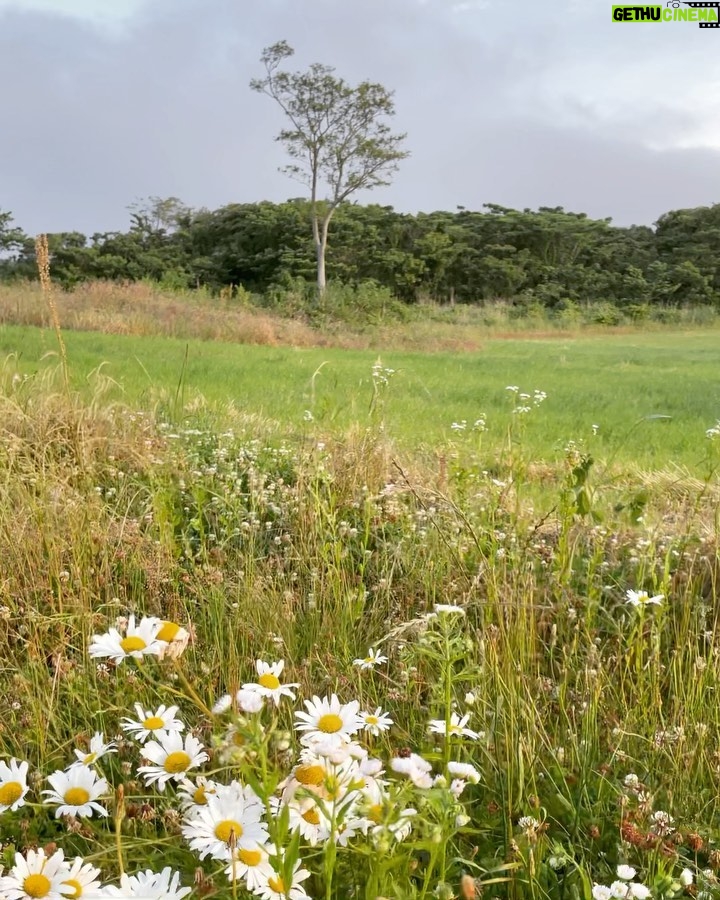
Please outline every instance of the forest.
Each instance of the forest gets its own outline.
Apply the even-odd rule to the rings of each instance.
[[[517,210],[487,203],[481,211],[458,207],[454,212],[402,213],[389,206],[344,203],[336,210],[329,236],[327,271],[329,285],[376,287],[402,303],[479,304],[502,299],[517,305],[555,310],[598,303],[611,304],[627,313],[649,307],[720,306],[720,204],[666,212],[653,226],[615,226],[610,219],[596,219],[558,207]],[[68,290],[87,280],[154,281],[167,288],[188,289],[203,288],[211,293],[244,292],[262,298],[300,287],[312,295],[316,263],[311,231],[311,204],[305,199],[227,205],[215,210],[191,209],[178,200],[153,197],[133,205],[128,230],[87,235],[74,231],[48,235],[54,283]],[[10,212],[0,212],[0,282],[36,279],[35,242],[15,222]]]

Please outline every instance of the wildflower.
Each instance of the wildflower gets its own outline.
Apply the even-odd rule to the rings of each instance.
[[[610,887],[610,896],[616,900],[647,900],[650,895],[650,890],[644,884],[633,882],[628,882],[619,880],[612,883]]]
[[[622,880],[626,881],[630,881],[634,878],[637,873],[635,868],[631,866],[627,865],[618,865],[616,871],[617,877]]]
[[[447,604],[434,604],[434,613],[440,615],[453,615],[451,614],[465,615],[465,611],[463,607],[457,605]]]
[[[630,773],[626,775],[623,781],[624,786],[634,791],[640,788],[640,781],[638,777],[635,773]]]
[[[374,736],[378,736],[382,732],[387,731],[393,723],[393,721],[388,714],[383,712],[381,707],[377,707],[374,713],[364,712],[360,713],[360,717],[364,724],[364,730]]]
[[[649,605],[660,605],[664,597],[663,593],[650,597],[646,591],[640,591],[626,590],[626,603],[635,607],[639,607]]]
[[[522,816],[518,821],[518,828],[525,833],[528,838],[534,837],[541,826],[541,824],[538,820],[531,816]]]
[[[447,766],[448,773],[453,776],[461,778],[476,784],[480,781],[480,773],[472,764],[450,761]]]
[[[467,706],[474,706],[476,701],[476,695],[472,692],[467,692],[464,697],[464,701]]]
[[[237,881],[244,878],[246,882],[247,891],[257,892],[259,887],[275,874],[274,870],[270,864],[267,851],[263,847],[245,849],[241,848],[234,848],[229,866],[225,869],[225,873],[231,881]]]
[[[180,900],[191,893],[191,887],[180,887],[180,873],[172,871],[171,867],[166,867],[158,874],[149,869],[131,876],[125,874],[121,875],[119,888],[115,886],[108,886],[104,889],[106,897],[119,898],[139,898],[139,900]]]
[[[470,717],[469,713],[460,718],[456,713],[452,713],[448,729],[446,720],[431,720],[427,728],[431,733],[443,735],[447,733],[452,736],[462,736],[467,737],[473,740],[477,740],[481,737],[480,733],[474,731],[466,727]]]
[[[156,639],[165,645],[158,654],[161,659],[166,656],[172,659],[177,659],[182,655],[187,647],[190,637],[190,632],[186,629],[176,623],[169,621],[162,621]]]
[[[88,863],[86,864],[82,858],[76,857],[63,884],[72,888],[72,892],[68,895],[71,900],[76,900],[85,895],[98,896],[102,889],[101,882],[97,879],[100,874],[100,870]]]
[[[27,779],[28,765],[26,761],[19,762],[13,757],[8,764],[0,760],[0,815],[8,810],[14,811],[25,804],[25,797],[28,791]]]
[[[692,871],[688,868],[684,868],[680,874],[679,879],[680,882],[683,887],[690,887],[693,883],[694,877]]]
[[[84,751],[76,749],[74,751],[77,760],[71,766],[71,768],[81,766],[87,767],[92,765],[108,753],[116,752],[116,746],[115,742],[105,743],[103,734],[97,731],[90,740],[89,752],[85,753]]]
[[[406,775],[412,782],[416,786],[423,789],[431,787],[433,783],[430,773],[432,768],[431,764],[417,754],[413,753],[405,757],[394,757],[390,762],[390,767],[395,773]]]
[[[204,750],[201,743],[192,735],[186,735],[184,740],[177,730],[158,734],[156,740],[149,741],[143,748],[143,756],[155,764],[138,767],[138,773],[144,776],[146,785],[157,783],[159,790],[164,790],[165,785],[169,780],[182,781],[188,770],[197,767],[208,759],[208,755]]]
[[[373,648],[370,648],[366,657],[362,659],[358,658],[354,660],[354,665],[362,670],[372,669],[379,665],[388,661],[388,657],[381,654]]]
[[[184,779],[178,787],[178,795],[184,812],[193,807],[203,806],[207,804],[209,795],[216,794],[219,786],[218,783],[203,776],[198,775],[195,782],[188,778]]]
[[[299,859],[295,864],[289,879],[285,879],[279,874],[275,872],[256,888],[255,893],[265,900],[275,900],[279,898],[283,900],[302,900],[309,897],[301,883],[310,877],[310,872],[302,867]]]
[[[299,683],[281,684],[280,677],[284,667],[284,660],[270,664],[258,659],[255,666],[258,673],[258,681],[254,683],[245,683],[242,688],[247,691],[252,691],[263,697],[272,699],[276,706],[279,706],[282,697],[286,696],[294,701],[296,694],[290,689],[299,687]]]
[[[93,658],[108,657],[118,664],[128,657],[139,659],[146,655],[154,655],[158,656],[163,652],[163,647],[157,636],[162,624],[159,619],[152,617],[143,617],[137,626],[134,615],[130,615],[124,637],[120,633],[117,628],[111,627],[107,633],[94,635],[88,653]]]
[[[232,705],[232,698],[230,694],[225,694],[216,701],[212,708],[212,713],[216,715],[220,715],[228,711]]]
[[[295,726],[296,730],[305,732],[301,739],[303,745],[313,741],[322,740],[335,745],[345,742],[363,726],[363,721],[358,714],[359,702],[355,700],[345,704],[341,704],[336,695],[332,694],[330,698],[326,697],[322,699],[315,695],[312,700],[304,701],[307,712],[300,711],[295,713],[295,717],[298,721]]]
[[[63,850],[57,850],[49,859],[42,848],[37,850],[28,850],[26,858],[20,853],[15,853],[15,865],[6,876],[0,878],[0,895],[7,900],[58,900],[73,893],[73,888],[64,883],[71,871],[64,859]]]
[[[611,900],[612,896],[611,890],[608,886],[595,883],[593,886],[592,891],[592,897],[596,900]]]
[[[235,781],[226,786],[218,785],[217,792],[207,797],[207,803],[190,811],[186,816],[182,832],[190,847],[203,859],[208,856],[216,860],[231,861],[233,848],[251,849],[268,842],[270,836],[261,820],[265,807],[252,789]]]
[[[652,823],[652,831],[659,836],[667,836],[674,831],[674,819],[667,812],[661,811],[656,811],[651,814],[650,819]]]
[[[72,817],[91,817],[94,811],[103,816],[108,816],[107,810],[96,801],[108,792],[108,782],[98,776],[95,770],[82,766],[74,765],[65,771],[59,770],[46,778],[54,790],[42,791],[48,797],[44,802],[49,805],[59,804],[55,813],[56,819],[65,814]]]
[[[393,821],[375,826],[372,830],[372,834],[376,841],[387,833],[396,841],[400,842],[406,839],[412,831],[413,817],[417,815],[417,811],[413,808],[406,808],[397,814]]]
[[[301,832],[301,836],[312,846],[316,846],[321,841],[326,840],[329,834],[328,824],[323,814],[322,809],[312,798],[308,797],[288,804],[290,830]]]
[[[264,697],[257,692],[245,689],[241,689],[236,692],[235,701],[240,711],[250,714],[254,714],[260,712],[264,706]]]
[[[140,703],[136,703],[135,708],[137,719],[125,718],[120,723],[122,728],[143,744],[150,736],[154,737],[172,731],[179,732],[184,730],[184,723],[175,717],[179,706],[169,706],[162,705],[155,711],[145,710]]]

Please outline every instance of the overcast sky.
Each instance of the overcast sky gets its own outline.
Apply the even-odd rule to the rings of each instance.
[[[0,82],[3,86],[0,146],[0,210],[12,210],[17,223],[30,232],[78,229],[88,232],[126,227],[130,202],[149,195],[177,196],[190,205],[214,208],[224,204],[301,196],[304,189],[277,171],[285,159],[274,139],[284,120],[271,101],[248,90],[249,78],[262,74],[258,59],[263,47],[283,38],[295,47],[294,68],[317,61],[332,65],[350,81],[373,79],[396,91],[396,129],[407,132],[410,156],[391,186],[360,197],[408,211],[481,207],[487,201],[520,208],[555,205],[624,223],[650,224],[667,209],[720,202],[720,29],[702,29],[692,23],[614,24],[608,0],[0,0]]]

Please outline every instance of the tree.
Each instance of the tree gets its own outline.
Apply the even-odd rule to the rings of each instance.
[[[326,287],[325,262],[330,222],[337,208],[350,196],[360,190],[368,190],[388,184],[400,161],[410,155],[400,148],[406,134],[392,134],[385,119],[394,115],[393,95],[382,85],[365,81],[354,87],[334,75],[334,68],[315,63],[305,72],[281,72],[280,65],[295,53],[286,41],[282,41],[264,49],[261,59],[266,71],[264,78],[251,80],[251,89],[271,97],[280,107],[289,121],[289,127],[282,130],[276,139],[282,143],[293,162],[282,170],[309,188],[313,239],[317,266],[317,286],[321,297]],[[319,197],[324,188],[328,192],[324,201]]]

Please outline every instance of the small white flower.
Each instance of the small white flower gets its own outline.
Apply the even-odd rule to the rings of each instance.
[[[182,833],[192,849],[203,859],[208,856],[216,860],[230,862],[233,848],[253,850],[266,844],[269,838],[266,827],[261,821],[266,809],[251,787],[242,785],[235,781],[226,786],[218,785],[215,794],[208,795],[206,804],[191,809],[186,815]]]
[[[94,811],[103,816],[108,816],[107,810],[96,801],[108,792],[109,786],[105,779],[99,778],[95,770],[82,765],[73,766],[64,771],[60,770],[47,777],[53,789],[41,792],[48,797],[44,802],[49,805],[59,804],[55,813],[56,819],[65,814],[72,817],[91,817]]]
[[[680,882],[683,887],[689,887],[693,884],[694,878],[692,871],[688,868],[684,868],[680,874],[679,879]]]
[[[390,768],[395,772],[407,776],[412,782],[416,786],[422,789],[427,789],[433,786],[433,779],[431,775],[432,765],[423,758],[417,754],[413,753],[406,757],[394,757],[390,762]]]
[[[269,664],[261,660],[256,660],[256,669],[258,676],[257,682],[243,684],[243,690],[252,691],[266,698],[272,699],[275,705],[279,706],[283,695],[294,701],[296,695],[292,689],[299,687],[298,683],[283,684],[279,679],[284,667],[284,660]]]
[[[290,878],[286,881],[281,875],[275,872],[256,888],[255,893],[265,900],[302,900],[309,897],[301,883],[310,877],[310,872],[302,867],[299,859],[295,864]]]
[[[77,760],[71,765],[71,768],[79,766],[90,766],[96,763],[100,759],[107,754],[117,752],[115,742],[105,743],[103,734],[97,731],[91,739],[88,752],[76,749],[74,751]]]
[[[180,876],[178,872],[173,872],[170,867],[166,867],[159,873],[155,873],[150,870],[139,872],[131,876],[124,874],[120,876],[120,887],[108,886],[104,889],[106,897],[117,898],[138,898],[138,900],[180,900],[191,893],[191,887],[180,887]]]
[[[249,714],[255,714],[261,711],[264,706],[264,696],[254,691],[243,689],[236,691],[235,700],[240,711]]]
[[[373,648],[370,648],[366,657],[361,659],[357,657],[354,661],[354,666],[358,667],[362,670],[372,669],[379,665],[388,661],[388,657],[381,654]]]
[[[225,694],[216,701],[212,708],[212,713],[216,715],[220,715],[228,711],[232,705],[232,698],[230,694]]]
[[[20,853],[15,853],[15,865],[6,876],[0,878],[0,895],[6,900],[58,900],[73,893],[73,887],[63,883],[69,874],[70,869],[64,858],[63,850],[58,850],[48,859],[43,849],[27,851],[26,858]]]
[[[367,712],[360,713],[360,717],[363,721],[364,725],[364,730],[374,736],[378,736],[382,732],[387,731],[393,723],[393,721],[388,714],[382,711],[381,707],[377,707],[373,713]]]
[[[312,700],[303,701],[307,711],[295,712],[296,730],[306,732],[300,740],[305,745],[319,740],[335,745],[344,743],[364,725],[359,715],[359,702],[355,700],[342,705],[336,695],[332,694],[330,698],[314,696]]]
[[[157,783],[159,790],[163,791],[167,782],[173,780],[178,782],[183,781],[188,771],[200,765],[208,759],[208,755],[204,750],[201,743],[191,734],[186,735],[184,741],[182,735],[176,731],[158,733],[157,738],[145,744],[142,751],[144,757],[155,765],[139,766],[138,773],[143,775],[146,785]]]
[[[175,717],[179,706],[168,706],[162,705],[155,711],[144,709],[141,704],[135,703],[135,709],[138,719],[124,718],[120,723],[122,728],[137,739],[141,743],[145,741],[151,736],[155,736],[172,731],[184,731],[184,723]]]
[[[476,701],[476,695],[472,692],[467,692],[464,697],[464,701],[467,706],[474,706]]]
[[[89,655],[93,658],[107,657],[119,664],[128,657],[139,659],[146,655],[153,655],[160,656],[165,648],[165,644],[157,639],[157,635],[162,625],[161,619],[153,617],[143,617],[137,626],[134,615],[130,615],[124,637],[117,629],[111,627],[107,633],[94,636],[89,648]]]
[[[476,785],[480,780],[480,773],[472,764],[450,761],[447,767],[448,773],[452,776],[466,780]]]
[[[71,867],[67,878],[63,883],[74,890],[69,896],[69,900],[77,900],[87,894],[88,899],[101,896],[102,886],[98,878],[101,870],[88,863],[86,864],[82,858],[76,857]]]
[[[626,590],[626,603],[635,607],[639,607],[649,605],[660,605],[664,597],[663,593],[651,597],[646,591],[640,591]]]
[[[224,872],[232,882],[245,879],[246,885],[248,891],[256,892],[259,887],[275,874],[273,869],[269,862],[269,855],[265,849],[259,846],[257,848],[251,849],[235,848],[232,860]]]
[[[8,810],[15,811],[25,804],[25,797],[28,791],[27,779],[28,767],[28,761],[19,762],[13,757],[7,765],[4,761],[0,761],[0,815]]]
[[[451,604],[434,604],[434,612],[439,615],[451,615],[455,614],[464,616],[465,612],[464,608],[460,606]]]
[[[608,886],[599,884],[593,884],[592,893],[594,900],[611,900],[612,896],[612,892]]]
[[[618,865],[616,871],[617,877],[622,880],[626,881],[630,881],[634,878],[637,873],[635,868],[631,866],[627,865]]]
[[[470,717],[469,713],[460,718],[457,713],[452,713],[448,730],[448,723],[444,720],[431,720],[428,726],[428,730],[432,733],[437,734],[444,735],[448,733],[452,736],[460,736],[467,737],[473,740],[478,740],[482,735],[466,727]]]

